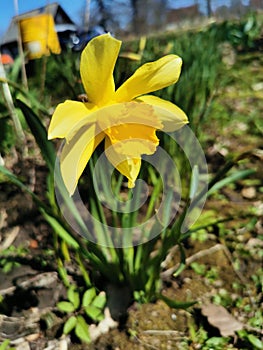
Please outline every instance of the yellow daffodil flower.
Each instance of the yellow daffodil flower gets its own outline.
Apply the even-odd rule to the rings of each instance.
[[[152,95],[147,94],[176,83],[180,74],[182,62],[181,58],[172,54],[164,56],[156,61],[144,64],[116,90],[113,75],[114,68],[122,42],[114,38],[109,34],[104,34],[91,40],[81,54],[80,69],[81,78],[87,97],[87,102],[83,102],[67,100],[57,106],[51,120],[48,132],[48,138],[66,138],[61,154],[60,163],[62,177],[71,196],[74,193],[77,183],[96,147],[105,139],[105,152],[108,159],[118,171],[128,178],[128,188],[133,188],[141,166],[141,158],[143,154],[150,155],[154,153],[159,143],[155,130],[173,131],[178,129],[188,122],[186,115],[181,109],[172,103]]]

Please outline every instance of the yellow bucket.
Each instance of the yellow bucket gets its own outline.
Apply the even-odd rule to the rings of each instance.
[[[22,40],[24,47],[29,59],[34,59],[42,57],[44,55],[49,55],[51,52],[58,55],[61,51],[61,49],[57,34],[55,30],[54,20],[51,14],[42,14],[33,17],[27,18],[20,20],[20,28]]]

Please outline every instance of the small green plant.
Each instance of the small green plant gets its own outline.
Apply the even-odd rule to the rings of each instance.
[[[93,322],[97,322],[101,321],[105,317],[103,312],[106,302],[106,296],[104,292],[96,293],[96,289],[92,287],[85,291],[82,297],[78,291],[77,291],[75,286],[70,286],[67,292],[68,301],[61,301],[57,304],[57,308],[68,315],[68,317],[64,325],[63,330],[63,334],[68,334],[74,331],[76,336],[83,342],[90,343],[91,339],[89,333],[89,328],[87,318]]]
[[[239,337],[244,343],[243,347],[249,348],[255,350],[262,350],[263,348],[263,344],[262,340],[259,339],[261,338],[245,330],[239,330],[241,331],[237,331],[237,333]]]
[[[203,276],[205,275],[207,270],[206,265],[198,263],[199,262],[194,262],[190,265],[194,272],[198,274],[199,275]]]
[[[208,339],[207,339],[204,344],[202,348],[204,350],[221,350],[226,349],[224,350],[231,349],[231,347],[229,347],[229,338],[219,337],[212,337]]]
[[[20,265],[14,258],[11,262],[10,260],[8,257],[8,256],[13,255],[18,256],[16,257],[22,256],[28,251],[22,246],[16,247],[12,245],[11,246],[1,252],[0,266],[2,270],[4,273],[8,273],[16,267],[20,266]],[[7,256],[6,258],[3,256]]]

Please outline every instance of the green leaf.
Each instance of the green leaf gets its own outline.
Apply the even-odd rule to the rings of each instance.
[[[18,177],[17,177],[13,174],[7,169],[3,166],[0,165],[0,172],[3,173],[6,178],[11,182],[23,190],[30,194],[33,199],[37,204],[40,211],[46,220],[58,235],[67,243],[74,248],[77,249],[79,248],[79,245],[77,241],[71,236],[59,222],[56,218],[51,215],[50,214],[50,208],[47,207],[44,202],[41,201],[39,197],[20,181]]]
[[[65,242],[74,248],[77,249],[79,248],[79,244],[78,243],[71,235],[68,231],[66,231],[64,227],[60,224],[58,220],[50,215],[43,211],[41,212],[46,220],[54,230]]]
[[[32,199],[35,201],[38,206],[39,210],[41,207],[43,211],[47,213],[51,211],[50,210],[41,199],[24,184],[20,181],[18,177],[11,173],[8,169],[3,166],[0,165],[0,171],[10,182],[14,184],[20,188],[24,191],[31,195]]]
[[[92,306],[94,306],[98,308],[103,309],[106,303],[106,294],[105,292],[101,292],[98,296],[97,295],[92,303]]]
[[[80,299],[79,294],[76,290],[76,287],[74,286],[70,286],[67,292],[68,299],[74,306],[76,310],[79,307],[80,303]]]
[[[219,181],[213,185],[210,189],[207,194],[208,196],[222,188],[228,185],[246,177],[255,173],[255,170],[253,169],[247,169],[239,171],[238,171],[231,175]]]
[[[35,200],[41,204],[41,202],[39,198],[26,186],[20,181],[18,177],[13,174],[4,166],[0,165],[0,172],[11,182],[22,189],[23,190],[29,193],[33,198]]]
[[[63,301],[58,303],[57,304],[58,309],[64,312],[70,313],[75,311],[75,307],[74,306],[71,302]]]
[[[229,342],[230,338],[216,337],[210,337],[205,343],[206,346],[209,346],[209,349],[223,349],[225,345],[229,344]]]
[[[103,314],[101,309],[95,306],[91,305],[90,305],[85,308],[86,315],[87,314],[92,320],[96,321],[100,321],[99,320],[103,319]]]
[[[77,321],[75,329],[75,333],[78,338],[83,341],[90,344],[91,340],[89,332],[89,329],[87,324],[85,320],[81,315],[77,316]]]
[[[33,111],[33,110],[20,100],[16,100],[16,104],[22,111],[29,127],[41,151],[42,155],[48,166],[50,171],[53,173],[55,164],[56,154],[55,149],[51,141],[49,141],[47,136],[47,132],[41,121],[40,121],[38,117]]]
[[[47,108],[39,102],[39,101],[30,91],[26,91],[21,85],[21,84],[14,82],[18,80],[18,74],[20,73],[21,69],[21,60],[17,59],[15,61],[15,65],[13,65],[11,74],[9,74],[9,79],[0,79],[0,82],[5,82],[10,86],[16,91],[19,93],[17,94],[19,97],[17,100],[19,99],[20,101],[20,97],[24,100],[29,100],[32,105],[44,114],[49,116],[50,114]],[[15,71],[14,70],[14,66],[16,66]]]
[[[59,258],[57,258],[57,270],[60,277],[66,287],[69,287],[71,285],[71,281],[69,279],[69,275],[68,277],[67,271],[64,265],[62,260]]]
[[[69,334],[75,327],[77,323],[77,318],[75,316],[71,316],[65,323],[63,329],[63,334]]]
[[[192,172],[191,179],[190,187],[190,191],[189,198],[192,199],[193,199],[198,189],[199,179],[199,169],[197,165],[194,165]]]
[[[262,350],[263,348],[263,342],[258,338],[254,335],[252,334],[248,334],[247,337],[248,341],[257,349],[258,349]]]
[[[5,340],[4,341],[0,346],[0,350],[6,350],[10,342],[11,341],[7,339]]]
[[[93,300],[96,296],[96,291],[94,287],[93,287],[89,289],[84,293],[82,301],[82,305],[84,308],[90,305],[91,305],[91,304]]]
[[[165,296],[161,294],[159,294],[159,298],[165,302],[169,307],[176,309],[186,309],[192,306],[197,303],[197,301],[193,301],[185,302],[178,301],[168,298]]]
[[[194,263],[190,264],[190,266],[194,271],[196,273],[200,275],[204,276],[206,271],[206,265],[198,263],[199,262],[192,262]]]
[[[165,200],[163,206],[163,208],[160,214],[159,220],[160,220],[164,228],[167,228],[170,222],[171,216],[171,212],[172,204],[174,200],[174,191],[171,187],[170,191],[169,189],[165,195]]]
[[[180,252],[180,262],[179,266],[173,274],[174,277],[176,277],[181,274],[181,272],[185,269],[186,265],[185,261],[186,257],[185,256],[185,252],[183,247],[182,244],[178,244]]]
[[[41,151],[43,157],[50,171],[50,175],[53,176],[56,172],[56,183],[58,187],[60,193],[66,205],[69,209],[74,217],[74,218],[83,232],[88,234],[87,229],[72,199],[69,195],[66,189],[60,173],[59,167],[55,167],[56,158],[56,154],[55,149],[51,141],[48,140],[47,132],[44,126],[38,117],[33,111],[30,107],[28,107],[25,103],[18,99],[16,101],[17,105],[22,111],[30,129]]]

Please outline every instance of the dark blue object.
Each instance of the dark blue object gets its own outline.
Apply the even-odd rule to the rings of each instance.
[[[90,40],[95,37],[106,33],[106,31],[100,26],[96,26],[85,32],[82,31],[82,32],[77,33],[78,42],[75,43],[72,48],[73,51],[82,51]]]

